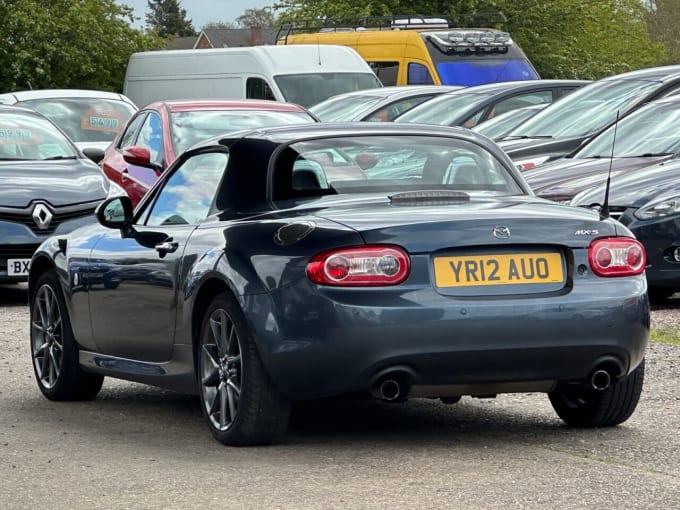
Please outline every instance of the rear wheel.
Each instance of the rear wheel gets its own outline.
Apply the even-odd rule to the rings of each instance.
[[[614,426],[624,422],[632,415],[638,403],[643,386],[644,376],[644,361],[629,375],[610,385],[607,389],[600,391],[576,384],[563,384],[549,394],[550,401],[558,416],[569,425],[576,427],[605,427]]]
[[[36,285],[36,291],[31,304],[30,344],[35,376],[41,391],[49,400],[89,400],[97,395],[103,383],[103,376],[84,372],[78,362],[78,350],[72,331],[60,284],[54,270],[41,275]]]
[[[648,290],[649,299],[652,304],[656,304],[665,303],[672,296],[678,291],[674,288],[658,287],[650,287]]]
[[[265,444],[277,442],[285,432],[290,411],[290,404],[275,387],[264,370],[254,341],[238,304],[232,296],[225,293],[216,297],[208,308],[203,323],[197,357],[197,371],[203,414],[214,437],[223,444],[235,446]]]

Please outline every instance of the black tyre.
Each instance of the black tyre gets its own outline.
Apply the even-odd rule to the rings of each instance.
[[[205,312],[197,355],[197,374],[203,413],[214,437],[224,445],[238,446],[268,444],[279,441],[285,432],[290,412],[290,402],[283,397],[270,380],[262,365],[258,351],[239,305],[231,295],[225,293],[216,297]]]
[[[562,385],[549,394],[550,401],[558,416],[570,426],[579,427],[605,427],[614,426],[624,422],[632,415],[638,403],[642,390],[644,378],[644,361],[629,375],[612,384],[606,389],[602,391],[591,389],[581,385],[573,384]]]
[[[49,271],[41,276],[37,282],[35,294],[32,299],[31,308],[30,343],[34,372],[39,388],[48,399],[58,401],[94,399],[102,387],[103,376],[84,372],[78,362],[78,349],[73,336],[70,322],[60,284],[54,271]]]
[[[673,296],[678,290],[674,288],[658,287],[650,287],[648,290],[649,301],[653,304],[661,304],[667,302],[671,296]]]

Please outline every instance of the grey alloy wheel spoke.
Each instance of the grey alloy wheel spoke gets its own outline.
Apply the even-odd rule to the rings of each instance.
[[[48,352],[45,352],[40,361],[40,376],[41,380],[45,381],[49,385],[50,383],[49,376],[50,362],[50,358]]]
[[[219,366],[217,346],[213,344],[203,345],[203,359],[207,361],[207,363],[202,363],[202,373],[201,382],[204,386],[215,387],[219,381]]]
[[[229,423],[227,423],[227,403],[228,397],[227,392],[227,388],[226,384],[222,383],[219,388],[220,406],[219,413],[220,411],[220,419],[219,421],[220,429],[224,430],[227,426],[231,422],[231,415]]]
[[[48,350],[48,343],[43,341],[43,342],[34,352],[34,356],[33,354],[34,359],[38,359],[45,355],[46,355],[46,351]]]
[[[229,413],[232,420],[235,418],[237,411],[237,400],[234,389],[233,384],[234,383],[228,382],[226,386],[226,391],[228,403]]]
[[[57,354],[55,352],[54,344],[49,350],[49,355],[51,367],[50,373],[54,375],[51,381],[52,382],[56,381],[59,376],[61,369],[59,361],[57,358]]]

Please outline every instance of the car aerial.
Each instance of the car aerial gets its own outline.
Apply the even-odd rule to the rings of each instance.
[[[411,108],[441,94],[464,88],[459,86],[441,86],[429,85],[413,86],[393,86],[362,90],[336,95],[309,108],[322,122],[375,121],[392,121],[397,116]]]
[[[107,176],[126,190],[134,205],[138,203],[158,177],[176,158],[178,154],[197,142],[223,133],[246,129],[285,124],[308,123],[318,120],[304,108],[295,104],[263,100],[176,100],[151,103],[137,112],[110,146],[100,164]]]
[[[79,149],[91,148],[106,149],[111,142],[138,108],[127,97],[121,94],[103,91],[71,89],[46,89],[22,91],[0,94],[0,104],[23,106],[40,112],[66,133]]]
[[[397,117],[394,122],[437,124],[441,125],[473,127],[495,116],[517,108],[536,104],[551,103],[588,83],[584,80],[527,80],[523,81],[501,82],[465,88],[447,93],[412,108]]]
[[[207,426],[217,440],[233,446],[278,441],[285,431],[291,402],[362,393],[393,403],[413,397],[441,398],[452,404],[462,395],[490,396],[506,392],[546,392],[559,417],[575,427],[612,426],[625,421],[635,409],[642,388],[649,321],[644,249],[625,226],[589,210],[565,206],[535,197],[508,157],[488,138],[460,128],[386,123],[344,123],[265,128],[210,139],[181,154],[133,211],[129,196],[108,199],[97,208],[98,224],[45,241],[32,258],[29,286],[31,353],[37,384],[47,399],[60,400],[95,398],[106,375],[198,394]],[[365,161],[363,178],[326,171],[343,164],[333,156]]]
[[[671,158],[680,151],[680,96],[669,96],[649,103],[622,119],[589,141],[572,155],[522,172],[536,194],[544,198],[568,203],[577,193],[605,182],[609,174],[614,182],[625,172],[633,172]]]
[[[94,213],[95,207],[108,196],[124,193],[117,185],[110,183],[96,164],[81,153],[60,129],[39,113],[26,108],[0,105],[0,283],[14,283],[27,280],[31,256],[37,247],[51,234],[62,235],[82,225],[95,222]]]
[[[473,130],[495,140],[498,140],[546,107],[549,103],[538,104],[514,109],[496,116],[486,121],[471,128]]]
[[[654,301],[662,301],[680,290],[680,160],[673,159],[631,173],[617,176],[611,180],[608,196],[606,201],[608,213],[629,228],[640,242],[645,246],[647,257],[645,272],[649,288],[650,299]],[[572,198],[571,205],[601,209],[605,205],[606,183],[599,186],[585,190]]]
[[[509,133],[498,142],[505,151],[524,171],[571,153],[585,142],[616,121],[650,101],[680,91],[680,65],[675,65],[638,70],[609,77],[585,86],[562,100],[551,105]]]

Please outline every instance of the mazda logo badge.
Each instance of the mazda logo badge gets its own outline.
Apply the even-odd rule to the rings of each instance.
[[[49,209],[46,205],[42,203],[37,203],[33,209],[32,217],[39,230],[46,230],[49,226],[53,218],[53,216]]]
[[[511,234],[509,228],[504,226],[495,226],[493,229],[493,236],[497,238],[498,239],[509,239]]]

